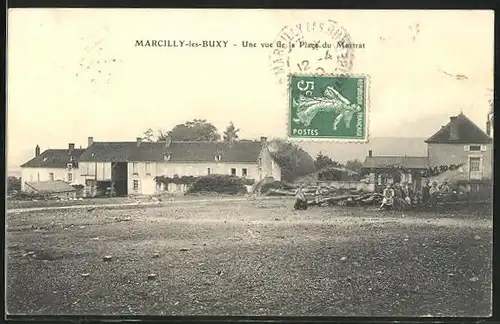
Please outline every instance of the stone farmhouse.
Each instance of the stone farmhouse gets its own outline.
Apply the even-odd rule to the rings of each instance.
[[[85,149],[76,149],[74,144],[70,143],[67,149],[49,149],[41,153],[38,144],[35,148],[35,155],[32,159],[21,165],[21,179],[22,177],[21,188],[22,191],[27,191],[27,186],[30,184],[34,185],[41,182],[63,181],[72,184],[77,183],[79,175],[78,170],[78,161]]]
[[[491,137],[462,113],[458,115],[450,117],[450,121],[425,141],[427,145],[427,156],[374,156],[370,150],[363,164],[362,169],[369,174],[370,182],[379,185],[384,185],[387,181],[391,182],[392,178],[388,171],[394,167],[402,168],[401,180],[419,185],[421,180],[419,176],[424,170],[435,167],[454,165],[461,165],[458,169],[460,180],[474,182],[491,181],[492,177],[493,157],[493,146]]]
[[[133,195],[149,195],[166,191],[185,190],[185,187],[165,186],[157,183],[154,177],[161,176],[172,178],[186,176],[198,176],[214,174],[226,174],[259,181],[270,176],[277,180],[281,180],[281,168],[270,153],[266,137],[261,137],[260,141],[251,141],[243,140],[230,143],[208,142],[178,142],[168,140],[164,142],[145,142],[140,138],[130,142],[102,142],[94,141],[93,137],[88,137],[88,148],[81,150],[74,150],[74,145],[70,144],[70,150],[48,150],[24,164],[22,168],[22,183],[30,181],[48,181],[63,180],[69,183],[83,185],[91,195],[98,190],[103,190],[112,186],[118,196]],[[45,156],[52,157],[50,168],[48,163],[41,163]]]

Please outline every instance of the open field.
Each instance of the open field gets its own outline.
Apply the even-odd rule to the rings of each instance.
[[[125,197],[115,197],[111,198],[86,198],[79,200],[60,200],[56,199],[50,200],[17,200],[7,199],[7,209],[35,208],[58,207],[91,205],[100,206],[106,205],[127,204],[138,201],[137,200],[145,202],[149,201],[148,197],[141,197],[137,199]],[[163,197],[163,200],[167,201],[174,199],[177,201],[183,201],[200,200],[199,196],[178,196],[170,198],[168,197]]]
[[[162,206],[142,208],[53,210],[7,214],[7,309],[10,314],[126,314],[171,315],[263,315],[414,316],[427,315],[444,316],[486,316],[490,314],[491,300],[492,219],[486,215],[455,215],[380,213],[371,208],[319,207],[300,212],[292,210],[293,201],[289,199],[257,200],[222,200],[217,201],[195,200],[182,203],[171,202]],[[112,261],[102,261],[104,255],[112,255]],[[147,280],[151,273],[157,274],[154,280]]]

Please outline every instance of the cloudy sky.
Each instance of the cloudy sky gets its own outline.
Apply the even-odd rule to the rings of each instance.
[[[365,48],[355,50],[353,73],[368,74],[371,79],[370,90],[369,133],[371,137],[401,136],[406,137],[429,137],[453,115],[463,112],[480,126],[484,126],[493,84],[493,11],[371,11],[197,10],[35,9],[15,9],[9,11],[7,60],[8,76],[8,108],[7,141],[8,168],[14,168],[32,157],[36,143],[42,148],[66,148],[69,141],[85,147],[88,135],[98,140],[133,140],[149,127],[156,129],[169,129],[175,125],[196,118],[204,118],[214,123],[222,131],[231,120],[241,131],[241,138],[285,137],[287,109],[286,90],[271,69],[270,49],[260,47],[260,42],[272,42],[284,26],[304,22],[321,22],[332,19],[343,25],[355,43],[365,43]],[[227,48],[148,48],[133,47],[136,39],[195,40],[225,40],[238,46],[243,40],[257,42],[257,48],[244,48],[232,45]],[[318,54],[311,50],[294,53],[306,59]],[[317,31],[309,33],[307,37],[324,39],[324,35]]]

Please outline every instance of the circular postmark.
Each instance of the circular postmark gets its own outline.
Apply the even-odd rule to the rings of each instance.
[[[270,55],[271,68],[273,72],[278,78],[279,84],[285,84],[289,74],[295,73],[314,74],[342,74],[349,73],[352,68],[354,60],[354,46],[351,38],[346,29],[334,20],[327,20],[322,22],[311,21],[285,26],[280,32],[274,40],[272,53]]]

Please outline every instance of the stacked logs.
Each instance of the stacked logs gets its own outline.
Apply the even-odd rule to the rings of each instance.
[[[315,205],[337,205],[344,206],[367,205],[379,204],[382,200],[382,194],[378,193],[369,193],[354,189],[338,189],[326,188],[322,189],[318,201],[316,195],[317,187],[305,187],[303,191],[308,201],[308,205],[312,206]],[[267,195],[272,196],[295,196],[295,190],[272,189],[268,191]]]

